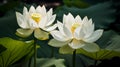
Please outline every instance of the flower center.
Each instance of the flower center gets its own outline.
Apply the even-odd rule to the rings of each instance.
[[[75,29],[81,25],[79,23],[76,23],[72,24],[71,30],[73,34],[75,30]]]
[[[31,16],[34,21],[36,21],[36,23],[40,23],[39,22],[41,19],[41,15],[37,13],[32,13]]]

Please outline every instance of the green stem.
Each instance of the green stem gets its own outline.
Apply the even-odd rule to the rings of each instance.
[[[36,39],[34,39],[34,67],[36,67],[36,62],[37,54],[36,43]]]
[[[31,64],[32,58],[30,58],[28,63],[28,67],[31,67]]]
[[[97,63],[97,60],[95,60],[94,65],[94,67],[96,67]]]
[[[54,49],[55,48],[51,47],[51,58],[55,57],[54,56]]]
[[[73,53],[73,67],[76,67],[76,50],[74,50]]]
[[[96,60],[95,59],[94,64],[93,66],[96,67],[98,61]],[[96,59],[97,57],[97,52],[95,53],[96,55]]]

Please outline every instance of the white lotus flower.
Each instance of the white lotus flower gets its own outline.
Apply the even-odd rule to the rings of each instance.
[[[94,24],[92,23],[92,19],[88,20],[87,16],[83,18],[83,21],[79,15],[74,18],[70,12],[68,15],[64,15],[63,18],[63,23],[59,22],[59,21],[57,22],[58,28],[60,30],[55,30],[51,32],[51,35],[55,38],[53,39],[49,42],[49,45],[57,47],[61,47],[68,44],[72,49],[76,49],[83,48],[85,50],[93,52],[91,51],[97,51],[99,50],[99,46],[94,43],[94,42],[100,38],[103,32],[104,31],[100,29],[95,31],[94,30]]]
[[[34,36],[38,39],[43,40],[48,39],[48,33],[46,33],[52,31],[53,30],[57,27],[56,23],[55,25],[52,25],[52,24],[54,21],[56,17],[55,13],[54,15],[52,15],[53,13],[53,9],[51,8],[47,13],[45,6],[39,6],[35,9],[32,5],[29,10],[29,12],[26,7],[24,7],[23,12],[23,14],[19,13],[20,12],[16,12],[16,14],[18,25],[22,28],[17,29],[17,34],[16,32],[17,35],[22,37],[26,37],[30,36],[33,32],[34,30]],[[44,31],[48,31],[46,32]]]

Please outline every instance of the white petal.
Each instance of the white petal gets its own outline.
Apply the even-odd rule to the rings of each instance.
[[[25,19],[24,20],[24,16],[18,12],[16,12],[16,16],[18,24],[21,28],[25,28],[23,29],[29,28],[29,27]]]
[[[31,35],[33,31],[32,29],[22,29],[20,28],[15,31],[17,31],[16,34],[17,35],[21,37],[27,37]]]
[[[34,7],[35,6],[31,6],[29,12],[30,14],[35,13],[36,13],[36,11]]]
[[[50,31],[48,32],[55,30],[56,27],[57,29],[57,24],[53,24],[55,25],[48,27],[45,29],[43,30],[48,31]]]
[[[41,12],[42,16],[44,16],[48,13],[46,13],[46,9],[44,5],[43,5],[41,9],[42,14]]]
[[[34,35],[38,40],[47,40],[49,38],[49,34],[47,32],[43,31],[38,28],[36,30],[35,28]]]
[[[88,29],[89,31],[88,27],[89,28],[90,25],[88,21],[89,21],[87,17],[88,16],[85,16],[82,21],[84,27]],[[86,31],[85,30],[85,32],[86,32]]]
[[[47,13],[47,17],[48,15],[49,19],[52,15],[53,11],[52,7]]]
[[[96,52],[100,50],[99,46],[97,44],[93,43],[86,43],[85,46],[82,47],[83,49],[89,52]]]
[[[24,7],[23,11],[24,21],[28,22],[29,17],[29,15],[28,11],[26,7]],[[30,25],[28,23],[26,24]]]
[[[71,48],[76,49],[77,49],[81,48],[85,45],[83,41],[74,39],[73,40],[72,42],[68,44]]]
[[[40,27],[38,25],[33,19],[29,18],[29,24],[31,29],[34,29]]]
[[[75,21],[75,20],[72,14],[70,12],[68,15],[64,15],[63,20],[64,22],[63,23],[66,28],[69,29],[69,30],[72,34],[71,28]],[[64,17],[65,17],[65,18],[64,19]]]
[[[56,39],[51,39],[48,44],[51,46],[56,47],[61,47],[68,44],[70,41],[64,41],[66,42],[55,40]]]
[[[41,14],[41,6],[39,6],[36,8],[36,12]]]
[[[73,37],[71,32],[70,29],[69,29],[64,25],[63,24],[63,29],[66,36],[67,34],[68,38],[72,38]]]
[[[65,36],[67,35],[65,34],[63,28],[63,24],[59,21],[57,21],[57,25],[60,32]]]
[[[40,6],[39,5],[36,9],[36,12],[40,14],[42,18],[43,17],[46,16],[46,12],[44,12],[42,7]]]
[[[50,19],[47,19],[48,24],[47,22],[46,26],[47,26],[51,25],[54,21],[56,17],[56,15],[55,15],[48,17]]]
[[[67,21],[68,23],[67,15],[64,14],[63,17],[63,23],[64,25]]]
[[[49,32],[51,33],[51,34],[54,38],[55,39],[59,41],[68,41],[69,40],[67,36],[62,35],[62,33],[56,30],[54,31]]]
[[[54,21],[55,20],[54,17],[52,15],[53,11],[52,7],[47,13],[47,22],[46,26],[47,26],[51,25]],[[53,19],[52,18],[54,19],[52,22],[49,22]]]
[[[84,22],[82,23],[84,23],[88,22],[88,18],[89,17],[85,16],[82,21]]]
[[[39,25],[40,28],[44,29],[47,22],[47,17],[46,16],[42,18],[41,19],[38,25]]]
[[[92,24],[92,19],[91,19],[88,21],[84,22],[83,26],[84,24],[84,28],[85,38],[86,38],[90,36],[91,36],[94,31],[94,24]]]
[[[75,17],[75,22],[83,23],[82,22],[81,17],[78,15]]]
[[[84,39],[84,41],[90,43],[94,42],[100,38],[103,33],[103,30],[99,30],[101,29],[97,30],[89,37]]]
[[[25,16],[28,15],[28,11],[26,7],[24,7],[23,12],[24,17]]]
[[[88,23],[89,22],[91,25],[93,23],[92,19],[89,19]]]
[[[70,12],[67,16],[68,16],[69,22],[74,23],[75,21],[73,16]]]
[[[76,30],[75,28],[74,37],[79,40],[83,38],[85,34],[84,33],[81,25],[80,28],[79,26]]]
[[[74,22],[70,21],[70,19],[73,20],[74,19],[72,15],[72,19],[71,17],[68,16],[70,15],[64,15],[63,18],[63,23],[69,30]]]

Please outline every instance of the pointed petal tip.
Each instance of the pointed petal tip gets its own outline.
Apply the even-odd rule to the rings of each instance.
[[[86,21],[88,21],[88,16],[84,16],[83,20]]]
[[[43,6],[41,7],[46,9],[46,6],[45,5],[41,5]]]
[[[34,9],[36,8],[32,5],[31,4],[30,9]]]
[[[75,17],[71,14],[73,13],[68,13],[67,17],[68,16],[71,16],[69,17],[73,18]]]
[[[72,15],[73,14],[69,12],[68,15]]]
[[[30,8],[34,8],[34,6],[32,4]]]
[[[37,8],[40,8],[42,6],[38,5]]]
[[[63,23],[58,20],[57,21],[57,25],[61,24]]]
[[[27,9],[26,5],[25,7],[24,5],[23,9]]]
[[[50,8],[49,11],[53,12],[53,8]]]
[[[104,30],[103,29],[99,29],[95,31],[98,32],[101,37],[102,35]]]
[[[19,12],[15,12],[17,16],[19,14],[21,14]]]

